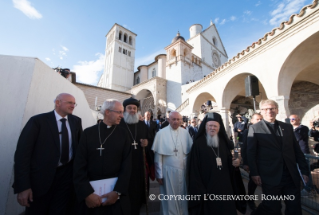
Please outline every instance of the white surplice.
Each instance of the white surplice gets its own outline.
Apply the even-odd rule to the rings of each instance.
[[[187,157],[191,149],[193,141],[186,129],[180,127],[174,131],[169,125],[157,133],[154,141],[152,149],[155,154],[154,162],[156,171],[155,170],[156,178],[163,178],[163,185],[160,185],[160,193],[162,194],[161,198],[165,198],[163,195],[181,195],[184,200],[179,200],[175,199],[169,200],[162,200],[160,214],[165,215],[187,215],[188,211],[187,200],[185,200],[187,193],[186,178],[186,169]],[[176,146],[177,152],[174,152]]]

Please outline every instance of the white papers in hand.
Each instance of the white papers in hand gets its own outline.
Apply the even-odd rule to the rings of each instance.
[[[94,194],[101,196],[110,192],[113,191],[114,188],[118,178],[116,177],[113,178],[103,179],[102,180],[90,181],[90,183],[92,187],[94,190]],[[105,202],[107,198],[102,198],[102,202]]]

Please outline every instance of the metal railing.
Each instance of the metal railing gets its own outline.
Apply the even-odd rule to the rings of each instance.
[[[305,157],[307,161],[309,169],[311,173],[309,176],[309,180],[307,184],[303,182],[301,193],[301,198],[302,206],[304,206],[311,209],[316,211],[319,212],[319,159],[318,155],[315,155],[305,154]]]

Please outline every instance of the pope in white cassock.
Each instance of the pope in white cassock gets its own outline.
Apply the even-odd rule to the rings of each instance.
[[[182,116],[177,112],[171,112],[169,116],[169,126],[162,129],[156,134],[152,149],[155,154],[154,162],[156,173],[155,171],[156,178],[160,186],[160,193],[164,195],[187,195],[186,176],[186,169],[187,157],[191,149],[193,142],[187,130],[180,127],[182,119]],[[162,200],[161,205],[160,214],[167,215],[187,215],[188,211],[187,200],[177,200],[173,199],[171,200]]]

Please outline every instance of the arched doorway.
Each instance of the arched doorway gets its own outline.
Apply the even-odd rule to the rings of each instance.
[[[154,98],[152,94],[149,90],[145,89],[142,90],[136,94],[135,98],[140,101],[140,111],[143,117],[146,111],[150,111],[151,112],[151,116],[156,117],[156,111],[153,109],[155,109]]]
[[[218,106],[216,102],[216,100],[211,94],[207,92],[204,92],[200,94],[196,97],[192,110],[192,113],[190,117],[192,117],[200,115],[202,112],[202,106],[207,104],[207,101],[211,101],[212,105],[212,110],[217,112],[219,111]],[[208,109],[208,107],[205,108]]]
[[[254,103],[252,97],[246,97],[245,90],[245,78],[249,75],[253,75],[250,73],[241,73],[241,74],[234,76],[227,84],[223,93],[223,104],[229,111],[230,121],[233,125],[237,120],[235,116],[238,114],[244,115],[245,117],[249,119],[254,111]],[[258,81],[259,91],[259,95],[255,96],[256,104],[256,112],[260,111],[259,110],[259,102],[264,99],[268,99],[264,88],[259,79]]]

